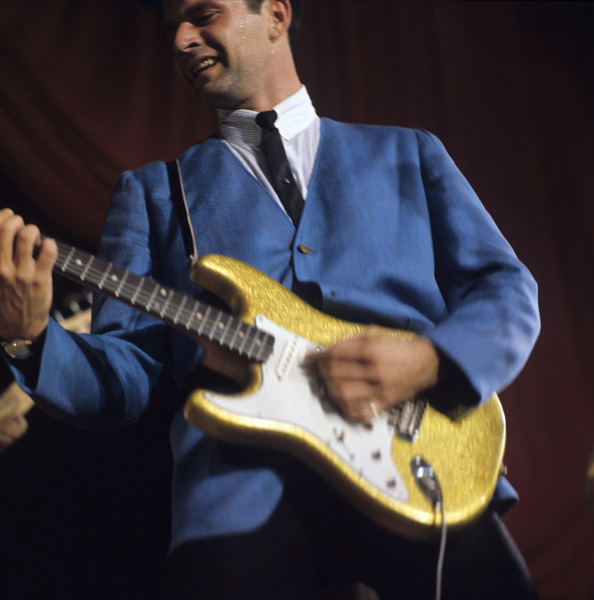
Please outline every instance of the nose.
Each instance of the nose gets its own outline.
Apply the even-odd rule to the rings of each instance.
[[[182,22],[177,29],[174,38],[174,43],[173,41],[174,48],[178,53],[182,54],[193,48],[198,47],[202,42],[202,40],[199,29],[189,22]]]

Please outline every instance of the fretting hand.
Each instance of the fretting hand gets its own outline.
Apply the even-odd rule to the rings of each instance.
[[[2,209],[0,213],[0,339],[7,340],[18,338],[22,339],[33,340],[41,334],[47,326],[52,300],[52,269],[57,257],[57,245],[52,239],[42,239],[38,228],[33,225],[26,225],[21,217],[9,209]],[[37,256],[33,257],[35,248],[39,246]]]

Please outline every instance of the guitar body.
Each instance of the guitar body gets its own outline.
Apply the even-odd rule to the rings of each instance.
[[[274,336],[274,351],[262,364],[247,361],[206,341],[206,365],[241,382],[244,390],[236,395],[220,395],[207,390],[195,390],[185,404],[185,415],[189,422],[209,434],[228,441],[272,447],[289,452],[313,468],[369,518],[399,535],[421,539],[440,532],[441,514],[419,487],[411,469],[411,461],[418,456],[432,467],[441,485],[445,522],[450,529],[463,526],[480,515],[491,499],[501,468],[505,444],[505,418],[497,396],[478,406],[442,413],[429,405],[425,405],[414,436],[402,435],[393,414],[384,413],[375,418],[370,427],[363,424],[347,422],[326,401],[321,390],[301,365],[304,355],[330,346],[340,339],[361,334],[367,326],[335,319],[314,309],[278,283],[252,267],[228,257],[209,255],[201,258],[194,267],[192,281],[222,297],[239,319]],[[386,330],[405,339],[414,337],[410,332]]]

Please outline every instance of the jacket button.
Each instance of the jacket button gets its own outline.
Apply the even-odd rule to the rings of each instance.
[[[310,248],[306,245],[305,244],[301,244],[297,246],[297,249],[300,253],[305,254],[311,254],[312,252]]]

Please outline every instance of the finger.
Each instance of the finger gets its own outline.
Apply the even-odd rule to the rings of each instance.
[[[379,415],[379,412],[374,401],[366,399],[362,399],[356,403],[350,404],[343,410],[343,416],[349,420],[360,422],[369,422]]]
[[[12,209],[8,208],[4,208],[0,210],[0,224],[6,220],[8,218],[13,215],[14,215],[14,211]]]
[[[352,361],[364,365],[371,365],[376,364],[381,361],[387,341],[391,344],[395,343],[395,338],[388,336],[384,333],[380,333],[370,330],[356,337],[339,341],[322,355],[322,359],[330,358],[335,360]]]
[[[372,388],[368,385],[361,382],[353,382],[348,385],[342,386],[338,389],[331,387],[327,388],[327,395],[329,400],[339,411],[344,417],[350,420],[363,421],[367,420],[380,414],[385,408],[383,404],[374,394]]]
[[[19,437],[25,433],[28,427],[28,424],[25,418],[19,414],[10,414],[0,419],[0,430],[1,430],[13,438]]]
[[[24,435],[28,428],[28,424],[25,418],[20,415],[9,415],[0,419],[0,451],[5,449],[18,439]]]
[[[11,209],[7,207],[7,208],[0,209],[0,224],[13,215],[14,215],[14,211]]]
[[[358,379],[346,380],[330,380],[326,385],[327,394],[330,400],[336,401],[341,404],[355,403],[360,400],[369,398],[373,393],[373,389],[366,381]]]
[[[9,208],[2,211],[2,215],[0,219],[0,260],[4,265],[12,264],[13,260],[15,237],[18,231],[24,227],[24,221],[19,215],[15,215]]]
[[[359,336],[338,341],[333,346],[326,350],[306,356],[308,362],[327,365],[331,361],[345,361],[355,363],[364,363],[374,359],[373,348],[378,343],[377,339],[382,339],[377,335],[363,334]]]
[[[356,355],[353,351],[345,352],[341,349],[345,341],[339,341],[333,346],[331,348],[313,353],[307,354],[304,359],[303,364],[307,367],[313,370],[319,370],[321,365],[326,365],[330,359],[339,359],[343,360],[347,358],[353,357]]]
[[[58,255],[58,249],[55,240],[48,238],[44,238],[41,244],[37,261],[39,269],[44,270],[52,270]]]
[[[367,343],[367,334],[362,334],[362,335],[337,341],[331,348],[322,353],[322,355],[328,355],[345,360],[358,360],[362,354],[363,350]]]
[[[317,372],[320,378],[327,382],[343,380],[364,379],[371,379],[371,370],[368,364],[359,360],[343,359],[328,355],[327,357],[321,357],[317,364]]]
[[[35,260],[34,257],[34,248],[41,243],[41,236],[38,227],[34,225],[26,225],[19,230],[17,234],[14,255],[14,259],[17,269],[33,268]]]
[[[386,336],[385,332],[375,327],[370,327],[360,334],[350,338],[345,338],[337,341],[328,349],[306,355],[304,362],[305,366],[314,365],[325,359],[329,356],[346,360],[350,359],[359,361],[362,355],[367,359],[370,350],[380,340]]]

